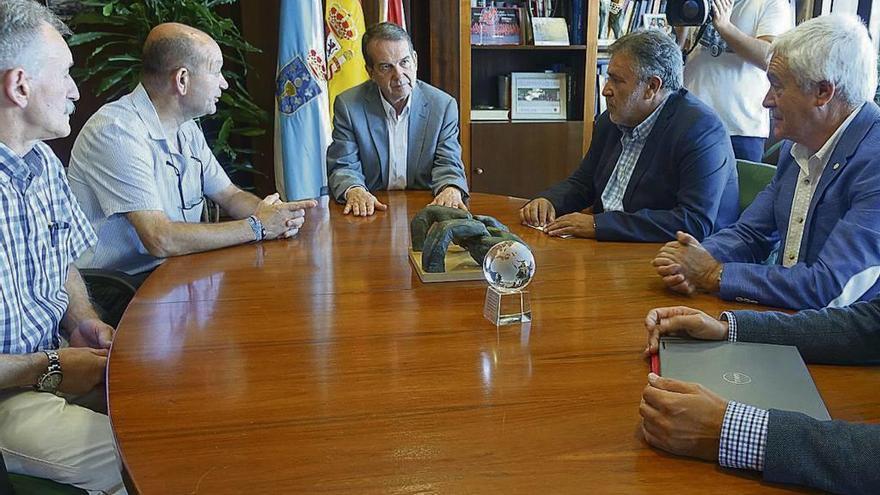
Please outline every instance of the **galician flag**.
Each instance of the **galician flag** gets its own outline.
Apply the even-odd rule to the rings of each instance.
[[[328,0],[326,4],[326,50],[327,58],[330,117],[332,122],[333,106],[336,96],[349,89],[366,81],[369,77],[365,67],[365,62],[361,48],[361,41],[366,27],[362,8],[360,0]]]
[[[327,73],[321,0],[282,0],[280,17],[279,48],[276,83],[275,140],[275,162],[276,186],[282,197],[289,201],[318,197],[327,193],[326,182],[326,150],[330,141],[330,124],[328,94],[326,78]]]

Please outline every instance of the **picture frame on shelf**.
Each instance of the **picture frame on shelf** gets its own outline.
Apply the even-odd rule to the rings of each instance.
[[[665,13],[647,13],[642,15],[642,26],[646,29],[656,29],[662,31],[671,36],[672,34],[672,28],[668,23]]]
[[[567,120],[567,82],[565,73],[548,73],[514,72],[511,75],[511,120]]]
[[[502,7],[489,6],[471,8],[470,34],[471,40],[471,45],[477,46],[486,45],[519,45],[523,43],[523,20],[521,9],[517,7]]]
[[[532,29],[534,45],[539,46],[570,46],[568,26],[564,18],[554,17],[532,17]]]

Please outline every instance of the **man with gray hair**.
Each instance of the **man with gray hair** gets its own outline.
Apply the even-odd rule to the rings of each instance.
[[[734,222],[738,214],[738,183],[733,153],[727,132],[715,112],[682,88],[682,62],[678,46],[664,32],[646,29],[623,36],[611,46],[607,82],[602,91],[609,109],[597,119],[590,148],[579,167],[569,178],[541,193],[520,210],[521,221],[527,225],[541,228],[551,236],[572,236],[611,241],[659,242],[673,239],[676,231],[684,229],[695,232],[702,238]]]
[[[0,452],[10,472],[48,478],[96,492],[124,493],[118,459],[107,415],[95,410],[105,410],[103,387],[108,351],[113,338],[113,329],[99,320],[73,261],[95,242],[94,233],[70,191],[60,161],[43,141],[70,134],[69,117],[80,94],[68,71],[74,61],[62,36],[70,31],[48,9],[31,0],[0,0],[0,215]]]
[[[416,79],[417,56],[408,33],[396,24],[386,22],[369,26],[362,39],[362,48],[367,71],[371,80],[339,94],[334,103],[333,140],[327,151],[328,184],[334,199],[345,204],[343,213],[358,216],[368,216],[388,208],[371,193],[377,190],[430,189],[434,196],[433,204],[464,209],[468,191],[461,155],[457,104],[451,96],[432,86]]]
[[[316,206],[315,200],[282,203],[276,193],[262,200],[232,184],[210,149],[195,118],[214,113],[222,92],[228,85],[222,74],[223,56],[218,44],[201,30],[177,23],[164,23],[153,28],[145,41],[141,82],[132,93],[102,107],[88,121],[77,138],[72,151],[69,178],[71,186],[98,236],[97,246],[77,262],[80,267],[118,270],[132,276],[135,283],[139,283],[165,258],[257,241],[293,237],[304,223],[304,210]],[[210,198],[235,220],[216,223],[200,223],[206,198]]]
[[[719,294],[723,299],[747,300],[771,306],[799,309],[845,306],[880,295],[880,126],[880,108],[872,101],[877,82],[877,53],[862,22],[854,15],[831,14],[807,21],[774,41],[767,76],[771,85],[762,104],[770,109],[776,138],[791,140],[782,147],[776,174],[769,185],[755,198],[736,224],[700,242],[685,231],[677,234],[677,240],[664,245],[653,264],[669,289],[686,294],[701,291]],[[778,245],[778,258],[765,263]]]

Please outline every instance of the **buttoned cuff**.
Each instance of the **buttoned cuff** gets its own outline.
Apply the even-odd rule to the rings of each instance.
[[[718,461],[720,466],[727,468],[744,469],[763,471],[766,449],[769,411],[733,401],[729,401],[722,424],[719,446]]]
[[[737,324],[735,316],[733,312],[729,311],[725,311],[721,313],[719,320],[720,319],[726,320],[728,323],[728,336],[727,340],[730,342],[737,342]]]

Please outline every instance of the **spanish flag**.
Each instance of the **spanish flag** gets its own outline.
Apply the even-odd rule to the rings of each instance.
[[[365,66],[365,61],[361,49],[361,39],[366,29],[363,11],[359,0],[327,0],[325,14],[326,28],[326,39],[327,73],[331,119],[335,97],[348,89],[363,83],[369,78]]]

